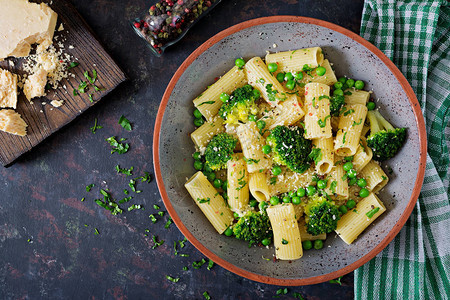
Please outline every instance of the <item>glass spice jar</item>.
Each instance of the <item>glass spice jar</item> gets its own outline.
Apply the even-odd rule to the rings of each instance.
[[[157,57],[161,56],[165,49],[170,46],[181,40],[190,28],[222,0],[162,0],[150,7],[147,14],[142,18],[137,18],[131,22],[136,33],[148,43],[153,52]]]

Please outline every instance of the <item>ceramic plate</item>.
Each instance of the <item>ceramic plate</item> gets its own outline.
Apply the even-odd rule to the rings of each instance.
[[[424,175],[426,152],[426,139],[424,122],[418,102],[411,88],[401,73],[382,52],[359,36],[339,26],[315,19],[287,16],[277,16],[251,20],[232,27],[218,34],[206,42],[190,55],[177,71],[168,86],[161,103],[155,126],[153,151],[157,183],[167,209],[178,227],[194,246],[211,259],[228,270],[250,279],[270,284],[285,285],[304,285],[327,281],[352,271],[368,261],[383,249],[397,234],[408,218],[418,198]],[[192,154],[195,150],[189,135],[194,129],[192,100],[217,78],[234,66],[234,60],[239,57],[246,59],[256,56],[264,57],[267,52],[292,50],[320,45],[325,55],[332,63],[337,76],[345,75],[363,80],[366,84],[366,90],[373,90],[380,111],[397,127],[408,127],[408,139],[406,144],[395,158],[382,165],[385,170],[387,164],[392,170],[389,183],[379,195],[388,210],[369,227],[352,245],[348,246],[334,233],[329,235],[322,250],[306,250],[302,259],[294,261],[268,261],[263,258],[273,258],[274,248],[248,247],[246,242],[220,235],[216,232],[186,191],[183,184],[194,174]]]

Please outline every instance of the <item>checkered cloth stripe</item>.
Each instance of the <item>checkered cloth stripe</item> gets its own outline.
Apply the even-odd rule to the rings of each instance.
[[[418,202],[411,216],[396,238],[376,257],[355,272],[355,299],[450,299],[450,217],[449,188],[450,172],[449,168],[450,126],[450,7],[447,1],[399,1],[365,0],[361,28],[361,36],[374,44],[394,62],[408,80],[417,96],[425,119],[428,141],[428,151],[424,182]]]

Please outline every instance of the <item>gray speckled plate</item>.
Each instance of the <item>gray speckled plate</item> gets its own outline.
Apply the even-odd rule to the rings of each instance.
[[[416,202],[422,184],[425,165],[426,149],[425,126],[418,102],[407,81],[393,63],[374,46],[355,34],[336,25],[322,21],[303,17],[277,16],[248,21],[229,28],[210,39],[189,56],[176,72],[165,93],[158,113],[154,136],[154,159],[157,181],[162,197],[169,212],[178,227],[191,243],[207,256],[230,271],[253,280],[277,285],[300,285],[317,283],[333,279],[352,271],[372,258],[390,242],[407,220]],[[222,235],[218,235],[184,188],[184,183],[194,172],[191,156],[195,148],[188,134],[194,130],[192,119],[193,106],[192,100],[217,78],[233,67],[235,58],[241,57],[248,59],[254,56],[264,57],[267,51],[281,51],[298,49],[320,45],[338,76],[348,75],[365,81],[367,89],[374,91],[374,98],[378,99],[378,106],[387,119],[397,126],[408,127],[408,141],[398,155],[383,166],[389,165],[393,170],[389,184],[379,195],[387,208],[386,212],[349,247],[333,233],[329,235],[322,250],[309,250],[304,253],[304,257],[296,261],[267,261],[262,258],[273,258],[274,249],[255,247],[249,248],[245,242]]]

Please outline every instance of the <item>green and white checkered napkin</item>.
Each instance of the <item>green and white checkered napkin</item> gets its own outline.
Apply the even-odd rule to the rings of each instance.
[[[425,119],[428,142],[428,152],[424,182],[418,202],[409,219],[396,238],[376,257],[355,272],[355,299],[450,299],[450,214],[449,193],[450,103],[450,9],[447,1],[419,1],[409,0],[399,1],[365,0],[361,29],[361,36],[374,44],[388,56],[403,73],[417,95]]]

